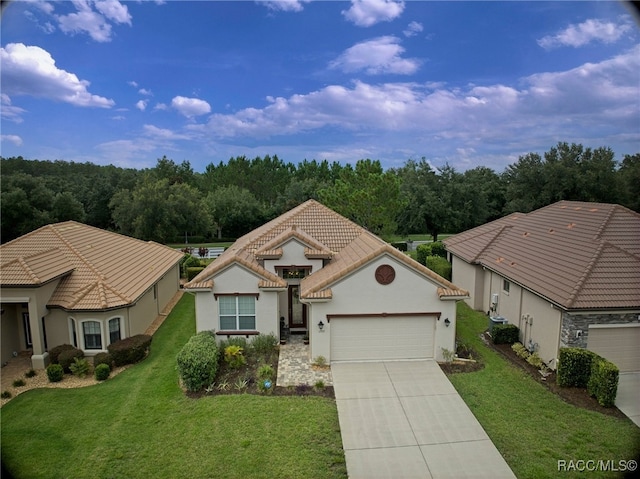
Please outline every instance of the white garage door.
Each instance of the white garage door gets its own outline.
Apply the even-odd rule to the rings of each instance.
[[[588,349],[611,361],[617,365],[621,372],[640,371],[640,324],[625,325],[601,327],[590,326],[589,330],[588,339]]]
[[[331,361],[366,360],[419,359],[434,358],[435,317],[423,316],[419,317],[397,316],[390,315],[385,317],[356,317],[332,318],[330,323],[331,333]]]

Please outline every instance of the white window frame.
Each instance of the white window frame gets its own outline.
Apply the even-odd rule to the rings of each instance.
[[[111,330],[110,326],[112,321],[117,320],[118,320],[119,330],[119,336],[120,336],[119,340],[120,340],[124,339],[123,328],[123,318],[120,316],[115,316],[111,318],[109,318],[106,322],[106,328],[108,332],[108,336],[109,344],[112,344],[111,337]]]
[[[507,280],[503,278],[503,285],[502,287],[504,292],[508,295],[510,291],[510,281]]]
[[[80,321],[80,328],[81,334],[80,334],[82,350],[87,351],[105,351],[106,349],[104,329],[104,325],[102,321],[95,319],[88,319]],[[100,339],[101,341],[100,348],[86,348],[85,336],[84,323],[94,322],[99,324],[100,328]]]
[[[225,331],[252,331],[256,330],[256,303],[257,299],[255,295],[251,294],[246,295],[219,295],[217,298],[219,304],[218,307],[219,318],[218,316],[220,330]],[[247,297],[253,299],[253,315],[240,314],[239,309],[239,298],[245,298]],[[222,309],[223,303],[230,300],[233,300],[235,305],[235,310],[234,314],[222,314]],[[222,317],[230,318],[231,316],[235,317],[235,328],[222,328]],[[249,318],[253,318],[253,328],[240,328],[240,318]]]

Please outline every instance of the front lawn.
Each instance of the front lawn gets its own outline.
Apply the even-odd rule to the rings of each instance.
[[[78,389],[42,389],[29,391],[13,399],[2,408],[2,463],[15,478],[203,478],[207,477],[224,478],[346,478],[346,468],[335,401],[320,397],[286,397],[243,395],[225,395],[189,399],[178,386],[175,356],[195,330],[193,296],[185,295],[154,336],[149,356],[141,363],[99,385]]]
[[[458,337],[481,354],[485,367],[481,370],[471,373],[450,374],[449,379],[485,429],[519,479],[533,479],[559,477],[619,477],[621,472],[604,471],[581,471],[566,472],[558,469],[558,461],[575,461],[612,461],[619,471],[619,461],[636,460],[640,445],[640,429],[626,418],[621,419],[570,405],[531,378],[526,372],[513,366],[498,353],[487,347],[478,336],[486,329],[487,319],[485,314],[471,310],[466,304],[460,303],[458,307]],[[607,469],[605,462],[600,469]]]

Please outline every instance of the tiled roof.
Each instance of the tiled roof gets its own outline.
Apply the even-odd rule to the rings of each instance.
[[[468,262],[482,265],[531,290],[566,309],[640,308],[640,214],[618,205],[597,203],[562,201],[526,214],[516,213],[449,238],[444,241],[447,250]]]
[[[114,308],[132,304],[182,258],[183,253],[156,243],[142,241],[72,221],[68,221],[43,227],[0,246],[0,286],[5,287],[35,287],[57,278],[62,278],[48,303],[48,307],[59,307],[70,310],[97,310]]]
[[[301,299],[330,299],[332,294],[330,289],[331,285],[375,258],[385,254],[392,256],[429,279],[437,286],[457,292],[459,297],[466,297],[468,293],[462,290],[424,266],[418,263],[363,228],[314,200],[309,200],[240,238],[216,260],[184,287],[191,290],[204,281],[210,280],[219,272],[234,263],[241,264],[266,280],[274,281],[274,275],[263,268],[260,260],[272,256],[281,245],[292,238],[296,238],[308,246],[305,250],[306,257],[321,257],[329,260],[324,267],[301,280]],[[275,277],[285,286],[286,282],[282,278]]]

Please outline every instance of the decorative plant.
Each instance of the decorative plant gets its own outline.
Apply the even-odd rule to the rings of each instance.
[[[96,380],[100,381],[104,381],[105,380],[109,377],[110,373],[110,368],[108,364],[101,363],[95,367],[94,373]]]
[[[455,355],[454,351],[449,350],[445,348],[441,348],[443,356],[445,363],[450,363],[454,360]]]
[[[37,373],[34,369],[31,369],[25,373],[25,377],[30,378],[34,377],[38,374]]]
[[[4,399],[8,399],[12,397],[12,394],[8,391],[4,390],[0,395],[1,398]]]
[[[234,384],[234,388],[239,391],[243,391],[248,387],[249,383],[248,379],[238,378]]]
[[[26,384],[24,380],[22,379],[17,379],[12,382],[13,387],[21,387],[25,385]]]
[[[224,356],[225,360],[231,368],[238,368],[246,364],[246,360],[243,354],[243,348],[239,346],[235,345],[230,345],[225,348],[224,352]]]
[[[229,381],[223,380],[219,382],[217,386],[217,389],[221,391],[225,391],[229,390],[230,386],[228,382]]]
[[[64,375],[64,371],[63,367],[59,364],[50,364],[46,369],[47,376],[50,382],[58,382],[62,380]]]
[[[69,368],[74,376],[83,378],[88,374],[89,370],[89,363],[87,359],[81,358],[76,357],[73,364],[70,364]]]
[[[319,367],[325,367],[327,364],[326,358],[324,356],[320,355],[314,359],[313,365]]]
[[[323,389],[325,387],[325,383],[324,381],[320,379],[321,380],[317,380],[314,385],[314,388],[318,390],[321,389]]]
[[[268,364],[264,364],[259,367],[257,371],[257,375],[258,379],[267,380],[272,380],[275,374],[275,372],[272,366]]]

